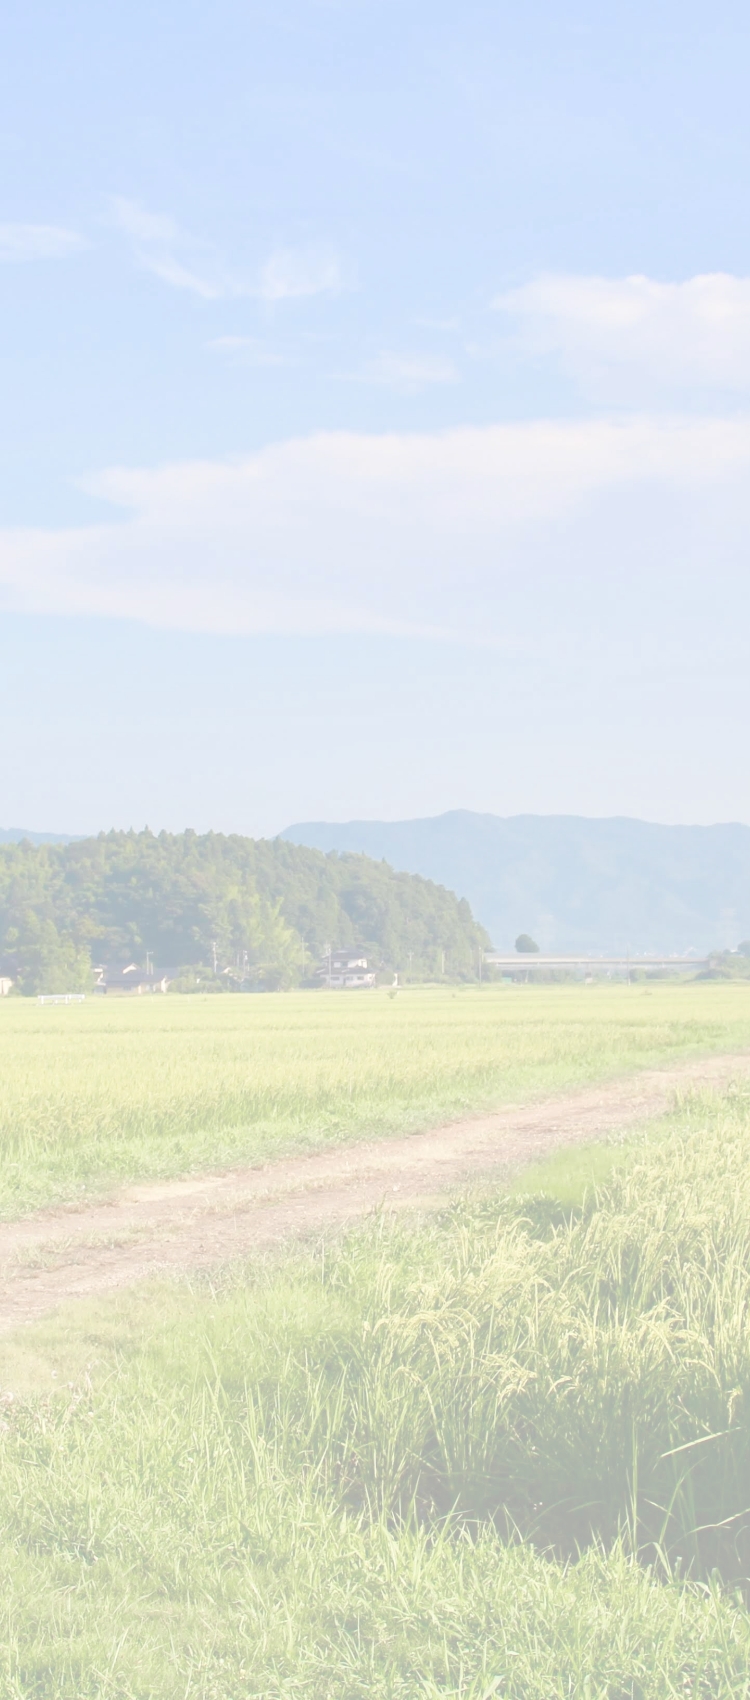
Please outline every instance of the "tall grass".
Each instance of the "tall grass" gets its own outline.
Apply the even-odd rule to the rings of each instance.
[[[246,1161],[368,1134],[388,1134],[492,1104],[523,1100],[573,1083],[591,1081],[653,1062],[750,1044],[750,986],[664,986],[641,987],[528,987],[409,992],[399,996],[310,993],[249,998],[154,998],[56,1008],[14,999],[0,1000],[0,1215],[135,1176],[166,1176],[196,1168]]]
[[[733,1108],[712,1111],[698,1100],[677,1135],[630,1163],[577,1212],[555,1214],[544,1199],[458,1208],[417,1236],[389,1225],[382,1238],[354,1237],[325,1279],[330,1300],[342,1296],[347,1320],[335,1328],[336,1309],[316,1353],[288,1351],[282,1368],[265,1357],[245,1395],[254,1425],[283,1442],[284,1455],[355,1509],[392,1518],[486,1520],[568,1557],[593,1539],[609,1544],[619,1535],[663,1567],[706,1577],[718,1565],[729,1580],[750,1577],[750,1100],[739,1096]]]
[[[419,1227],[379,1219],[321,1255],[227,1278],[220,1288],[161,1286],[139,1327],[92,1378],[51,1399],[10,1404],[0,1444],[1,1555],[7,1644],[0,1694],[145,1700],[145,1696],[343,1700],[506,1695],[515,1700],[656,1700],[750,1696],[750,1618],[739,1591],[747,1586],[750,1456],[750,1100],[739,1093],[721,1104],[693,1099],[662,1137],[645,1140],[597,1191],[563,1207],[542,1192],[457,1206]],[[90,1329],[91,1349],[101,1349],[102,1313]]]

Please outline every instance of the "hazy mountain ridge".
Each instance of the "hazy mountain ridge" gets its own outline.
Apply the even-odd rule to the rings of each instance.
[[[0,844],[18,844],[26,841],[35,845],[56,844],[65,844],[80,841],[82,835],[30,831],[25,829],[11,827],[7,829],[0,829]]]
[[[750,936],[750,827],[739,822],[704,826],[667,826],[624,817],[599,819],[571,816],[519,816],[507,818],[458,810],[430,818],[395,822],[297,823],[281,834],[292,842],[327,851],[359,851],[438,882],[467,898],[477,919],[487,928],[497,949],[510,948],[520,930],[531,931],[542,947],[550,950],[635,951],[699,951],[731,946]]]

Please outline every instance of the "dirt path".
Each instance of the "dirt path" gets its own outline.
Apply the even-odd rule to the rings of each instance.
[[[511,1106],[406,1137],[367,1142],[270,1162],[263,1166],[159,1184],[133,1185],[100,1204],[44,1212],[0,1227],[0,1333],[46,1314],[64,1300],[102,1294],[156,1273],[206,1267],[277,1245],[286,1239],[344,1225],[385,1202],[392,1206],[429,1207],[451,1189],[496,1178],[565,1144],[583,1143],[632,1126],[670,1109],[677,1093],[696,1086],[718,1087],[750,1074],[750,1054],[703,1058],[576,1090],[524,1107]]]

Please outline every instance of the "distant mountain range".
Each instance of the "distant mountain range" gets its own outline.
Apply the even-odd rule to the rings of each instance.
[[[353,821],[343,823],[307,822],[290,826],[281,836],[294,843],[328,851],[358,851],[387,861],[396,869],[418,873],[466,897],[498,949],[511,948],[519,932],[530,932],[543,949],[554,951],[680,952],[732,947],[750,936],[750,827],[737,823],[702,826],[666,826],[627,818],[593,819],[571,816],[520,816],[505,818],[466,811],[452,811],[434,818],[395,822]]]
[[[76,835],[56,833],[35,832],[19,828],[0,829],[0,843],[20,843],[25,840],[35,845],[52,844],[62,844],[77,841]]]

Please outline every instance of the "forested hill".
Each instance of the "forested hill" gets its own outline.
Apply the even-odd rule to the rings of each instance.
[[[496,949],[510,949],[518,932],[529,931],[544,949],[563,952],[699,951],[731,947],[750,936],[750,826],[735,823],[700,826],[666,825],[624,818],[593,819],[571,816],[520,816],[507,818],[461,810],[430,819],[385,822],[307,823],[290,827],[283,836],[293,842],[340,852],[359,851],[442,882],[468,899],[474,912],[491,932]]]
[[[92,963],[145,964],[147,951],[157,973],[179,967],[199,973],[201,988],[289,986],[303,982],[326,947],[365,946],[385,971],[399,970],[418,979],[441,974],[466,979],[476,975],[479,951],[490,942],[474,921],[468,904],[437,884],[357,854],[329,854],[281,841],[185,832],[181,835],[110,832],[65,844],[0,844],[0,971],[13,978],[15,989],[26,993],[90,988]],[[180,984],[191,985],[189,972],[180,977]]]

